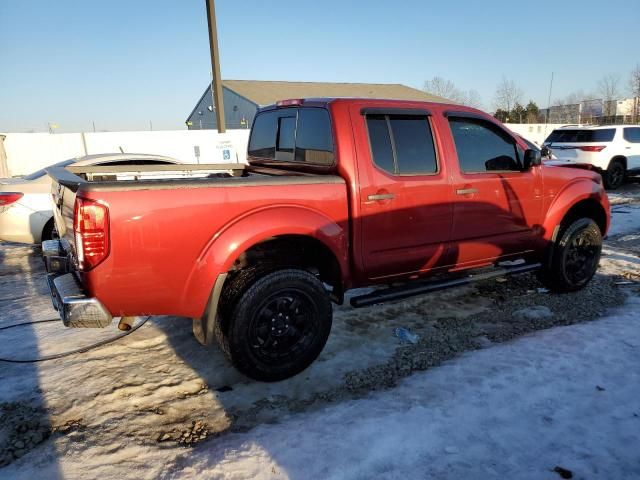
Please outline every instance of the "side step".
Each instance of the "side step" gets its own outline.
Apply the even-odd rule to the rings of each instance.
[[[524,273],[537,270],[541,267],[541,263],[534,263],[532,264],[525,264],[508,267],[499,267],[484,273],[471,274],[461,278],[438,281],[427,281],[423,280],[410,282],[406,285],[378,290],[371,293],[351,298],[350,303],[355,308],[364,307],[379,303],[404,299],[413,296],[437,291],[468,284],[479,281],[502,276]]]

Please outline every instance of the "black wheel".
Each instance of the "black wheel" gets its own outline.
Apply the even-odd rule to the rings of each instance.
[[[332,325],[332,309],[329,296],[321,281],[306,271],[295,269],[272,271],[257,278],[249,285],[244,277],[238,280],[245,289],[240,295],[238,286],[229,290],[237,293],[233,306],[228,304],[226,317],[221,319],[216,332],[222,349],[231,362],[239,371],[256,380],[265,381],[278,381],[295,375],[309,366],[318,357],[326,342]]]
[[[606,171],[602,173],[604,185],[607,189],[614,190],[620,187],[624,182],[626,174],[626,169],[624,163],[620,160],[613,160],[610,164]]]
[[[602,248],[602,235],[600,229],[592,219],[586,218],[581,218],[562,226],[550,262],[540,274],[540,279],[550,290],[558,292],[569,292],[581,289],[591,280],[597,270]]]
[[[41,242],[53,239],[53,234],[55,226],[54,223],[54,219],[52,218],[44,225],[42,233]]]

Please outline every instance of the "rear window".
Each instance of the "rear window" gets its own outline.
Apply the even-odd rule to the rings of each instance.
[[[293,162],[317,165],[330,165],[334,163],[333,142],[330,119],[327,110],[320,108],[306,108],[286,108],[268,111],[258,114],[253,125],[248,151],[249,156],[256,160],[262,160],[284,162]]]
[[[546,140],[545,143],[571,143],[594,142],[605,142],[612,141],[615,135],[615,129],[599,129],[595,130],[577,129],[559,129],[553,131]]]

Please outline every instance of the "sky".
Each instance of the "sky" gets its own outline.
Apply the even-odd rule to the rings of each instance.
[[[547,104],[551,71],[554,75],[552,100],[579,90],[596,91],[599,78],[611,72],[620,76],[620,87],[625,94],[630,70],[640,61],[637,38],[640,1],[603,0],[514,2],[509,0],[459,1],[298,0],[258,1],[217,0],[216,5],[222,77],[227,79],[391,83],[395,82],[421,89],[425,81],[437,75],[453,81],[459,89],[479,91],[484,108],[492,112],[496,87],[503,77],[514,80],[524,92],[523,102],[532,99],[542,107]],[[208,83],[211,69],[208,43],[205,0],[16,1],[0,0],[0,132],[47,131],[49,121],[63,132],[112,130],[180,129]]]

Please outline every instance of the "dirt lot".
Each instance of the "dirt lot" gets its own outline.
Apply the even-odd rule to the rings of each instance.
[[[105,465],[115,460],[137,466],[140,452],[154,451],[159,457],[231,431],[244,431],[260,424],[276,422],[297,412],[312,410],[330,403],[364,396],[373,390],[388,389],[413,372],[430,368],[467,350],[482,348],[537,330],[593,320],[624,301],[627,291],[638,289],[640,258],[640,187],[634,183],[612,197],[614,205],[614,230],[606,243],[600,273],[584,291],[568,295],[549,295],[532,275],[500,279],[399,302],[356,310],[346,306],[335,307],[334,328],[324,352],[313,366],[293,379],[273,384],[256,383],[240,375],[228,365],[216,346],[202,347],[193,339],[189,319],[155,316],[135,333],[110,345],[78,355],[42,363],[0,363],[0,466],[37,462],[54,474],[58,457],[81,459],[99,455]],[[37,248],[0,243],[0,327],[56,317],[48,297],[44,271]],[[116,334],[115,324],[104,330],[67,330],[58,321],[0,331],[0,358],[31,359],[76,348]],[[403,345],[391,334],[395,327],[406,327],[421,337],[417,345]]]

